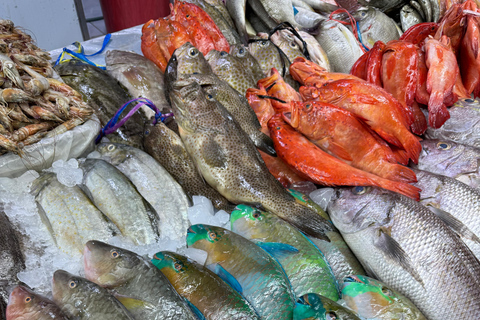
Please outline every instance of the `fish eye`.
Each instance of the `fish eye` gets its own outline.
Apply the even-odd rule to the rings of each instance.
[[[393,294],[391,290],[385,287],[381,287],[383,288],[381,289],[383,294],[388,295],[386,296],[391,296]]]
[[[111,144],[109,146],[108,144],[107,150],[109,151],[113,151],[115,149],[115,145]]]
[[[352,193],[356,195],[360,195],[364,194],[368,191],[368,187],[360,186],[356,186],[355,188],[354,186]]]
[[[311,106],[311,104],[306,104],[305,107],[307,109],[309,109]]]
[[[220,54],[221,57],[225,57],[227,54],[227,52],[225,51],[221,51]]]
[[[256,210],[257,211],[254,211],[252,215],[255,219],[260,217],[261,215],[260,211]]]
[[[189,18],[191,16],[188,14],[187,13],[186,18]]]
[[[28,303],[33,299],[29,296],[27,296],[24,301],[27,303]]]
[[[297,44],[294,42],[290,42],[290,47],[295,48],[297,48]]]
[[[112,251],[111,253],[111,257],[114,258],[116,258],[120,256],[120,254],[116,251]]]
[[[438,142],[437,145],[437,149],[445,150],[449,150],[451,148],[451,144],[450,144],[446,142]]]
[[[196,57],[198,55],[199,51],[195,48],[191,48],[189,51],[189,55],[192,57]]]
[[[145,135],[149,135],[150,134],[150,130],[146,130],[144,133]]]
[[[362,13],[361,11],[361,16],[364,17],[368,14],[367,13],[363,11]]]
[[[211,240],[216,240],[217,238],[217,236],[215,232],[210,232],[209,231],[208,236]]]
[[[182,269],[182,265],[178,263],[175,263],[174,266],[175,269],[178,270]]]
[[[465,99],[465,101],[470,103],[475,101],[473,100],[475,99],[472,99],[468,98],[470,99]]]
[[[260,45],[263,46],[267,46],[268,45],[268,41],[264,40],[262,41],[260,41]]]
[[[339,319],[336,314],[335,312],[329,311],[331,312],[327,312],[326,315],[326,320],[335,320]]]
[[[77,282],[75,280],[71,280],[70,282],[69,280],[68,286],[73,289],[74,288],[77,286]]]
[[[214,99],[213,95],[209,94],[206,96],[207,100],[211,100],[210,101],[214,100]]]
[[[245,54],[245,50],[244,48],[240,48],[238,52],[237,56],[243,57]]]

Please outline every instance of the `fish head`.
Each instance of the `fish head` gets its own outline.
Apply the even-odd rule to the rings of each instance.
[[[66,313],[74,316],[78,315],[83,311],[78,307],[88,302],[85,301],[91,300],[97,291],[99,287],[93,283],[85,279],[62,270],[58,270],[54,272],[52,284],[52,290],[54,302],[60,306]]]
[[[122,144],[114,143],[100,143],[95,149],[101,154],[103,159],[115,166],[119,164],[124,162],[128,155],[128,150],[126,146]]]
[[[156,253],[151,261],[170,281],[177,279],[181,277],[187,273],[191,268],[187,258],[173,252],[164,251]]]
[[[205,57],[208,62],[214,71],[215,70],[220,70],[218,69],[226,70],[230,70],[235,67],[236,67],[236,58],[228,53],[229,52],[223,51],[211,50]]]
[[[335,319],[350,320],[360,320],[352,312],[333,301],[327,298],[317,294],[313,293],[309,293],[300,297],[297,302],[297,306],[299,306],[299,310],[302,314],[302,320],[306,316],[309,318],[331,320]]]
[[[343,233],[355,233],[368,228],[376,229],[386,224],[390,218],[388,214],[394,204],[391,200],[392,194],[385,190],[379,188],[362,186],[358,186],[351,188],[336,188],[336,194],[330,203],[327,208],[330,217],[335,226]]]
[[[291,110],[289,111],[286,110],[282,112],[282,116],[285,121],[286,122],[294,128],[298,128],[300,124],[300,119],[301,113],[304,113],[309,112],[314,109],[311,102],[292,101],[289,105]]]
[[[138,255],[130,251],[120,248],[98,241],[88,241],[84,248],[84,261],[86,278],[104,287],[117,287],[126,282],[136,275],[136,268],[142,261]]]
[[[271,37],[271,41],[276,45],[287,55],[288,59],[293,60],[297,57],[304,57],[302,49],[295,40],[295,36],[288,30],[281,30],[274,33]]]
[[[205,58],[203,54],[194,46],[188,42],[176,49],[172,56],[175,57],[176,70],[178,75],[198,73],[204,74],[208,74],[213,72],[208,62]],[[168,64],[167,69],[168,71]]]
[[[231,248],[231,244],[229,238],[229,231],[220,227],[211,226],[202,224],[197,224],[189,227],[187,231],[187,246],[206,251],[208,255],[206,262],[207,265],[228,259]]]
[[[373,17],[374,16],[376,11],[375,8],[371,7],[361,7],[351,14],[355,20],[356,21],[360,22],[364,22],[368,19]],[[345,15],[347,14],[342,14]]]
[[[23,286],[16,286],[9,296],[9,302],[7,307],[6,312],[7,319],[21,319],[36,318],[37,314],[41,308],[41,304],[44,304],[44,299],[29,289]]]
[[[236,206],[234,210],[232,211],[230,219],[231,223],[231,230],[249,239],[263,239],[268,237],[268,223],[272,223],[271,218],[270,218],[272,214],[250,206],[241,204]]]
[[[232,55],[240,59],[243,59],[248,57],[252,57],[250,53],[247,49],[243,44],[235,44],[237,45],[232,45],[230,48],[230,55]]]

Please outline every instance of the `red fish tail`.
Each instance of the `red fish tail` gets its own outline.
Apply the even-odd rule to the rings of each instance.
[[[411,128],[412,132],[418,135],[422,135],[426,130],[428,126],[427,127],[427,122],[425,116],[420,107],[416,102],[414,102],[411,107],[413,113],[414,119],[413,124],[412,122]]]
[[[414,172],[409,168],[403,165],[386,163],[383,167],[382,170],[384,174],[381,175],[383,178],[395,181],[403,182],[405,183],[412,182],[416,182],[417,178]]]
[[[409,184],[401,182],[397,182],[385,179],[381,179],[378,184],[381,187],[387,190],[388,190],[399,193],[413,199],[417,201],[419,201],[420,197],[420,193],[421,189],[418,188]]]
[[[402,144],[409,158],[416,164],[418,163],[419,156],[422,149],[422,147],[420,143],[415,135],[407,131],[401,136],[402,142]]]
[[[436,129],[441,127],[450,117],[450,115],[446,107],[443,102],[444,102],[444,96],[442,92],[432,92],[429,102],[428,106],[429,114],[429,126]]]

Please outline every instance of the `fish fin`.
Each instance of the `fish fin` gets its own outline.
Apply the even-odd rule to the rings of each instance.
[[[257,245],[264,250],[274,257],[275,259],[280,260],[284,259],[292,254],[296,254],[300,251],[296,248],[288,244],[272,242],[256,242]]]
[[[115,298],[119,301],[120,301],[123,306],[125,306],[126,309],[130,311],[140,309],[153,309],[154,307],[153,305],[145,301],[118,294],[114,294]]]
[[[199,320],[206,320],[206,319],[202,312],[194,305],[187,299],[186,298],[184,299],[186,303],[190,309]]]
[[[399,148],[404,149],[404,147],[398,138],[397,138],[391,134],[386,132],[383,128],[376,127],[374,130],[379,135],[390,144],[394,145]],[[367,122],[366,121],[367,125],[369,124],[368,120]]]
[[[223,150],[215,140],[211,137],[206,141],[202,143],[202,158],[204,159],[205,163],[212,167],[227,167],[227,160],[224,154]]]
[[[435,129],[440,128],[450,117],[449,112],[444,103],[444,93],[436,91],[431,93],[430,98],[428,104],[428,122],[430,126]]]
[[[228,284],[236,291],[240,293],[244,292],[240,284],[235,278],[233,275],[232,275],[219,264],[216,264],[214,270],[217,275],[224,281]]]
[[[420,276],[414,268],[410,258],[405,251],[401,248],[400,244],[382,229],[379,229],[379,235],[374,244],[377,248],[381,250],[385,255],[396,262],[406,270],[417,281],[423,286],[423,282]]]
[[[428,126],[427,123],[425,116],[420,108],[419,104],[418,103],[414,101],[411,107],[413,114],[414,120],[411,126],[411,131],[416,134],[419,135],[423,134],[427,129]]]
[[[460,221],[449,213],[439,208],[433,206],[427,205],[430,210],[446,224],[457,234],[460,236],[476,242],[480,244],[480,239],[466,226]]]
[[[322,139],[318,142],[321,146],[325,141],[328,146],[327,149],[335,156],[345,161],[351,161],[353,160],[349,152],[342,146],[336,143],[331,141],[327,141],[327,140],[331,140],[330,137],[325,137],[327,138]]]
[[[277,156],[276,150],[274,149],[273,140],[267,135],[260,131],[255,140],[256,141],[253,141],[257,148],[269,155],[275,157]]]
[[[392,164],[388,166],[389,170],[385,176],[386,179],[403,182],[409,183],[410,182],[417,182],[417,178],[414,172],[409,168],[405,166],[398,164]]]

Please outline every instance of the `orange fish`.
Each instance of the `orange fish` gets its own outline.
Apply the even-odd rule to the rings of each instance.
[[[464,9],[462,4],[454,4],[445,14],[442,19],[438,22],[439,26],[436,32],[434,38],[439,41],[442,37],[444,35],[450,38],[451,47],[453,52],[457,52],[462,38],[464,33],[464,26],[466,22],[466,16],[463,11]],[[466,4],[469,5],[467,0]],[[428,38],[424,39],[427,40]]]
[[[142,26],[141,47],[142,52],[145,57],[153,62],[163,71],[165,70],[168,61],[164,53],[158,45],[157,40],[154,20],[150,20]]]
[[[425,44],[425,50],[426,64],[428,69],[427,82],[427,90],[430,94],[430,98],[428,103],[429,117],[429,125],[434,128],[439,128],[451,117],[444,102],[445,98],[450,95],[457,80],[457,75],[459,71],[455,55],[449,46],[450,42],[448,36],[442,36],[441,41],[430,38],[426,39]]]
[[[377,142],[368,129],[350,112],[339,107],[327,103],[317,102],[291,102],[291,112],[283,112],[282,115],[284,120],[323,150],[342,160],[353,167],[375,174],[386,179],[404,182],[416,182],[416,176],[412,170],[404,166],[396,164],[396,160],[391,149]]]
[[[397,100],[382,88],[368,82],[345,79],[327,83],[316,90],[315,95],[318,97],[313,100],[333,104],[343,108],[351,112],[363,121],[389,143],[406,150],[409,157],[416,164],[422,148],[416,137],[409,130],[406,121],[405,116],[402,112],[403,109]],[[300,92],[307,101],[311,96],[305,96],[305,89],[300,88]]]
[[[428,71],[425,60],[425,54],[423,50],[419,48],[417,51],[418,58],[417,69],[417,83],[415,99],[419,104],[427,105],[429,100],[430,95],[427,90],[426,86]]]
[[[366,81],[376,85],[382,87],[382,80],[381,75],[382,63],[383,53],[385,48],[385,44],[381,41],[377,41],[371,49],[370,48],[369,55],[367,60],[366,73]]]
[[[271,70],[271,76],[261,79],[257,82],[257,86],[262,86],[267,89],[268,95],[273,97],[277,99],[270,99],[275,112],[280,112],[283,110],[291,110],[288,103],[292,101],[301,101],[302,99],[299,93],[288,84],[284,80],[278,71],[274,67]]]
[[[355,168],[347,164],[323,151],[301,134],[294,129],[283,120],[280,114],[276,114],[268,123],[270,132],[272,137],[277,154],[280,157],[303,176],[316,183],[328,186],[376,186],[399,193],[419,201],[419,189],[409,184],[385,179],[364,171]]]
[[[466,91],[470,94],[476,90],[475,96],[477,96],[480,88],[477,90],[480,80],[480,54],[479,50],[480,38],[480,27],[476,18],[470,15],[467,19],[467,23],[466,32],[461,42],[459,51],[460,59],[459,59],[462,78]]]

